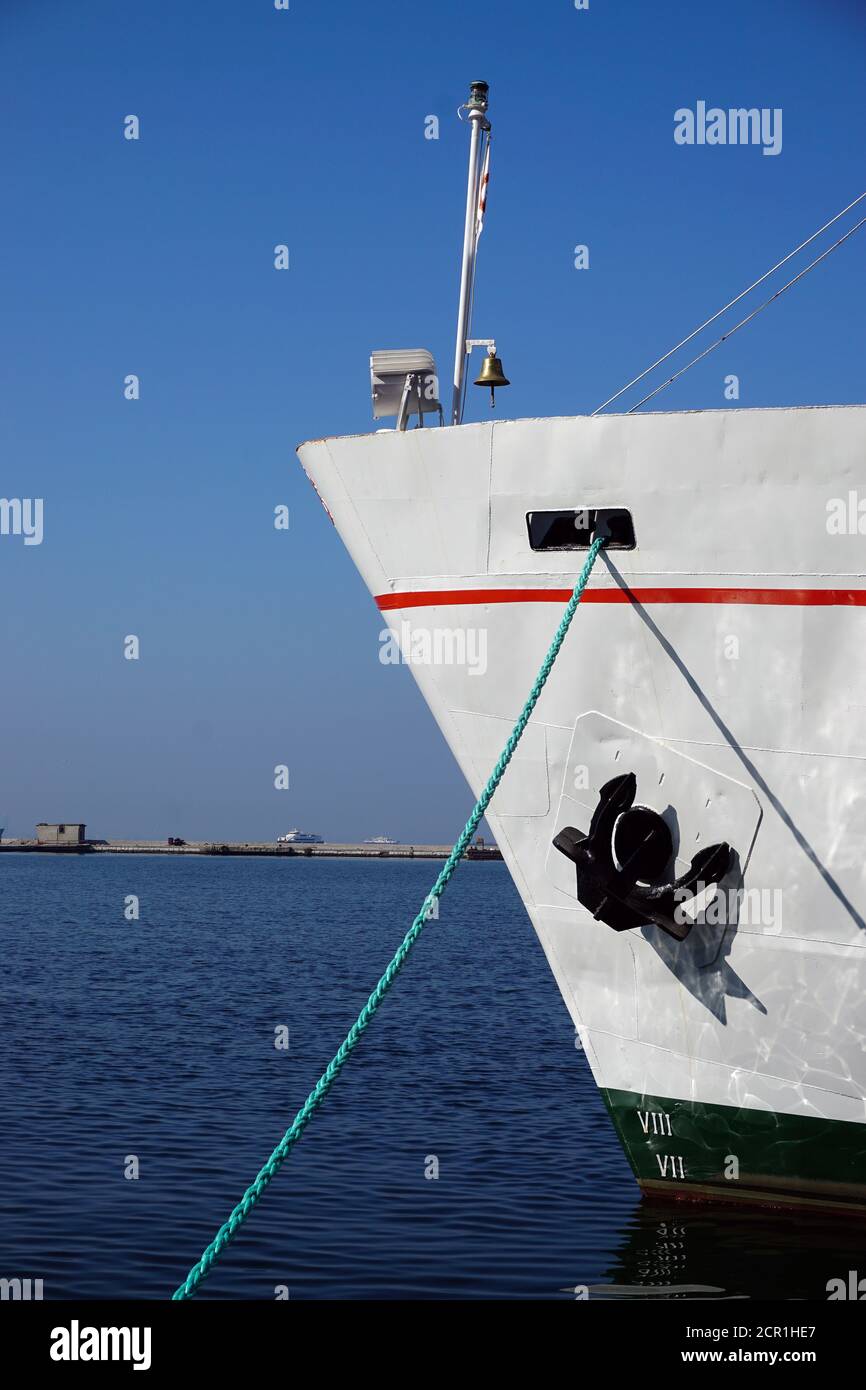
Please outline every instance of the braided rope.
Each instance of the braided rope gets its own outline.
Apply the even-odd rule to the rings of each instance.
[[[584,566],[526,703],[478,801],[436,880],[395,954],[355,1022],[278,1145],[180,1286],[172,1294],[173,1301],[190,1298],[261,1197],[318,1109],[371,1021],[431,915],[436,901],[444,892],[471,840],[516,749],[560,650],[604,539],[599,537],[590,546]]]

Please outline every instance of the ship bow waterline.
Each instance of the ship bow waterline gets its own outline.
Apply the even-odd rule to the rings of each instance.
[[[592,526],[606,525],[611,544],[602,552],[579,612],[488,818],[541,943],[637,1178],[651,1194],[866,1209],[866,921],[866,576],[857,492],[866,448],[866,406],[510,421],[319,440],[299,447],[301,460],[339,532],[472,789],[478,795],[522,706],[581,567]],[[660,862],[629,871],[655,835]],[[644,849],[621,849],[636,832]]]

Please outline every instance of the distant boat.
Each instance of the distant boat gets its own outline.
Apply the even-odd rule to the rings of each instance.
[[[277,843],[294,844],[320,844],[324,843],[323,837],[314,833],[304,831],[297,829],[291,829],[285,834],[277,838]]]
[[[399,845],[399,841],[390,837],[382,835],[383,836],[377,836],[366,839],[363,843],[369,845]]]

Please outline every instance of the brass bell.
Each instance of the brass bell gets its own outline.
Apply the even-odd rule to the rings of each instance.
[[[495,388],[511,385],[509,381],[505,376],[502,367],[501,359],[491,351],[485,359],[479,375],[473,383],[478,386],[489,386],[491,394],[491,408],[495,408]]]

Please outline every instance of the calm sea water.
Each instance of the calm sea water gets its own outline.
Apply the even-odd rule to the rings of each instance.
[[[435,863],[128,856],[61,857],[4,854],[0,859],[2,1049],[0,1053],[0,1277],[43,1278],[45,1297],[168,1298],[268,1156],[361,1007],[435,876]],[[705,1296],[824,1298],[827,1279],[856,1267],[861,1235],[799,1220],[643,1203],[574,1038],[569,1019],[504,864],[467,863],[462,866],[394,989],[330,1096],[253,1215],[203,1285],[199,1297],[272,1299],[282,1285],[292,1298],[573,1298],[578,1285],[604,1297]],[[140,898],[140,920],[123,917],[128,894]],[[289,1051],[273,1046],[280,1025],[289,1029]],[[123,1176],[131,1155],[138,1159],[138,1180]],[[438,1179],[424,1177],[437,1159]]]

